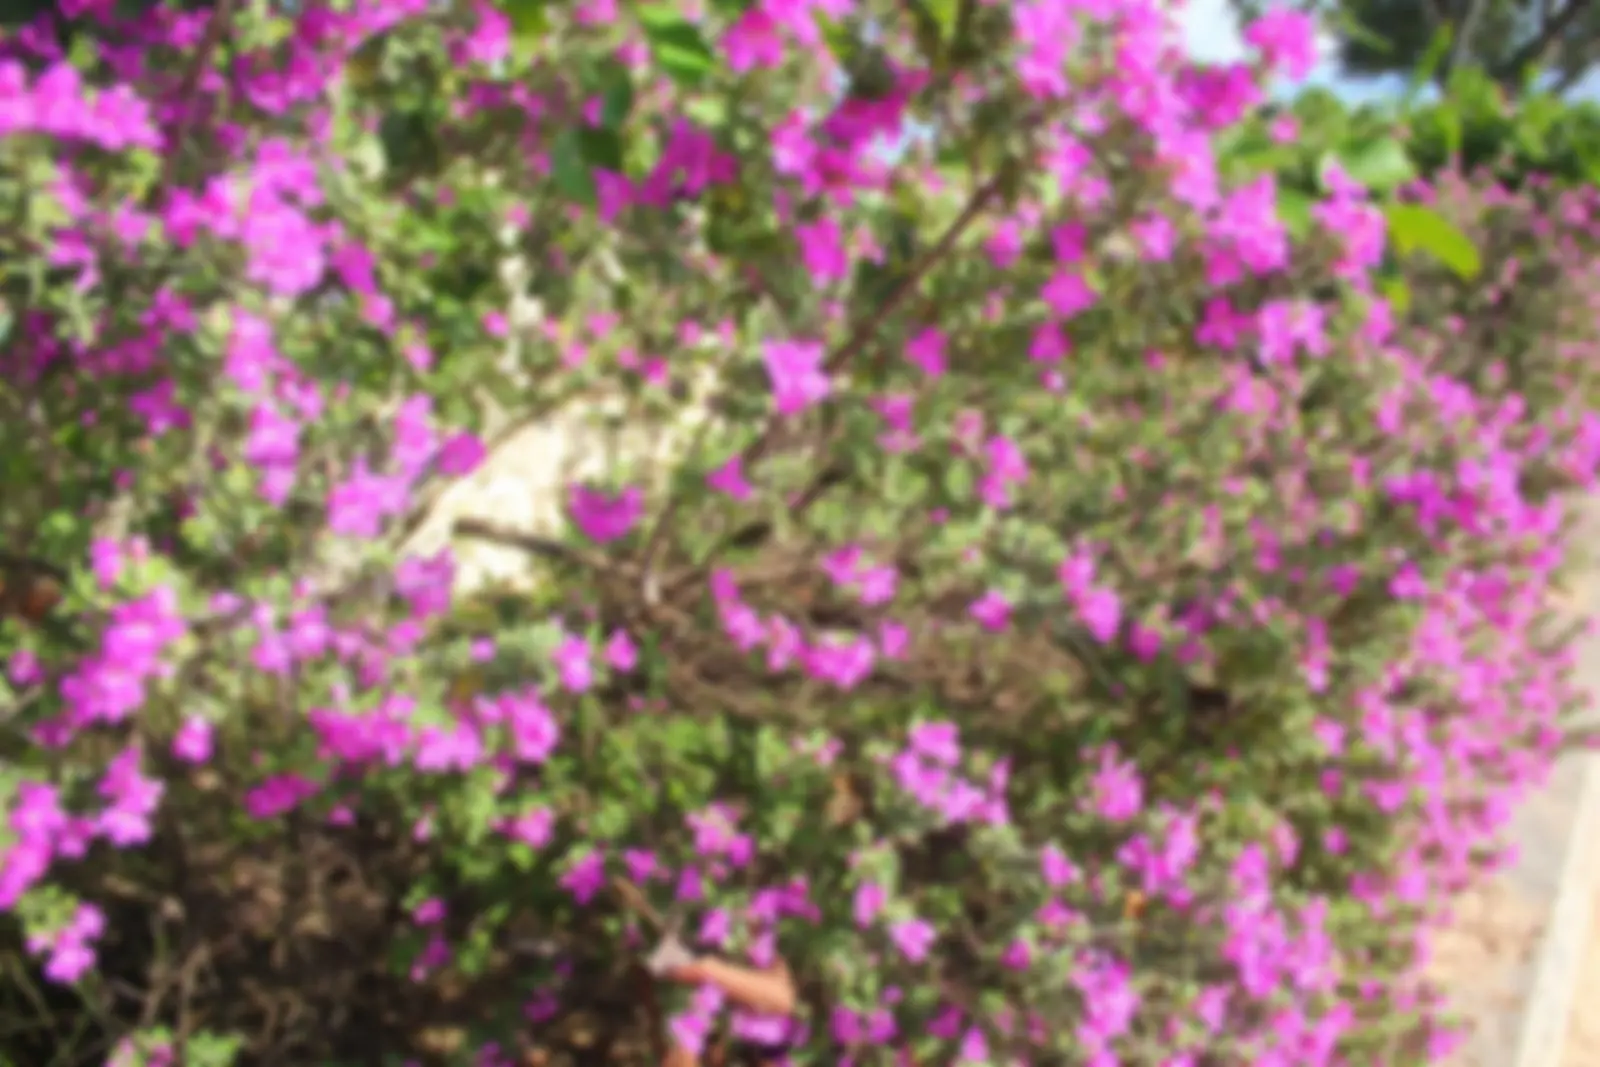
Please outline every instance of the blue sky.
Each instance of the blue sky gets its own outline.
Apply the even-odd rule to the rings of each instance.
[[[1226,61],[1240,58],[1245,53],[1235,16],[1227,0],[1188,0],[1179,18],[1189,50],[1198,59],[1213,61]],[[1398,92],[1403,87],[1398,79],[1363,80],[1359,81],[1341,78],[1336,74],[1332,51],[1332,41],[1324,41],[1324,60],[1322,66],[1312,75],[1311,82],[1328,86],[1350,100],[1370,100]]]
[[[1236,20],[1227,0],[1187,0],[1187,5],[1179,17],[1189,49],[1196,58],[1214,61],[1225,61],[1239,58],[1244,53]],[[1329,41],[1324,63],[1311,79],[1313,83],[1327,85],[1351,102],[1370,101],[1397,94],[1404,88],[1400,78],[1357,80],[1338,77]],[[1568,99],[1600,100],[1600,66],[1589,71],[1567,95]]]
[[[1179,17],[1189,49],[1199,59],[1214,61],[1225,61],[1239,58],[1243,53],[1235,17],[1226,0],[1190,0]]]

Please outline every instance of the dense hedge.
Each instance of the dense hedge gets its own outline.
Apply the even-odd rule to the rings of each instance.
[[[1422,98],[1414,93],[1353,105],[1328,88],[1310,88],[1260,109],[1229,137],[1228,151],[1256,163],[1270,163],[1283,185],[1303,193],[1319,193],[1321,168],[1334,161],[1367,185],[1389,191],[1411,179],[1429,179],[1456,171],[1487,174],[1513,190],[1546,182],[1570,189],[1600,183],[1600,104],[1530,91],[1514,97],[1474,67],[1463,67],[1451,77],[1445,93]],[[1266,129],[1286,118],[1293,121],[1298,136],[1267,145]]]
[[[575,1063],[651,1056],[661,1022],[633,964],[665,917],[708,951],[790,961],[809,1007],[799,1060],[1164,1065],[1430,1062],[1454,1039],[1423,973],[1427,935],[1456,892],[1493,866],[1507,808],[1547,770],[1570,694],[1568,645],[1544,607],[1561,568],[1562,488],[1588,483],[1596,458],[1584,321],[1495,320],[1544,205],[1496,205],[1483,187],[1382,200],[1394,182],[1322,167],[1314,196],[1279,197],[1272,162],[1245,152],[1268,72],[1302,75],[1314,56],[1309,22],[1280,12],[1251,27],[1251,64],[1196,72],[1173,51],[1162,3],[553,4],[347,2],[120,15],[99,4],[65,56],[44,26],[6,41],[0,282],[7,312],[0,414],[0,531],[7,547],[0,903],[9,972],[0,1055],[23,1063],[500,1063],[534,1051]],[[574,408],[676,444],[659,459],[628,449],[564,494],[561,530],[526,538],[533,582],[475,589],[446,553],[412,551],[436,501],[511,429]],[[701,993],[665,1006],[676,1039],[697,1045],[721,1006]]]

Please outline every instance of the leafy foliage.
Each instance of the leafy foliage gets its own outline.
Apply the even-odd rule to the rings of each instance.
[[[1525,0],[1299,0],[1297,6],[1317,12],[1336,38],[1341,69],[1352,77],[1397,76],[1408,79],[1421,70],[1425,79],[1437,77],[1441,82],[1464,70],[1478,70],[1508,91],[1519,92],[1537,77],[1560,96],[1578,84],[1600,56],[1600,7],[1588,0],[1564,0],[1558,4]],[[1231,7],[1249,17],[1265,6],[1255,0],[1233,0]]]

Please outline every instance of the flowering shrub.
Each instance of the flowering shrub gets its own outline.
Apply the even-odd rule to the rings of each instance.
[[[1449,372],[1490,395],[1514,392],[1530,408],[1544,413],[1535,432],[1556,437],[1592,419],[1598,390],[1594,365],[1596,264],[1593,254],[1600,231],[1596,216],[1600,208],[1592,185],[1563,189],[1535,179],[1514,192],[1480,174],[1446,173],[1433,183],[1408,190],[1408,200],[1424,205],[1455,222],[1481,252],[1484,280],[1468,285],[1424,259],[1408,264],[1413,282],[1406,287],[1408,316],[1428,326],[1437,358]],[[1568,456],[1580,471],[1593,453],[1581,448]]]
[[[526,1052],[586,1062],[651,1056],[658,1034],[634,966],[662,924],[680,923],[701,950],[790,963],[809,1007],[797,1060],[860,1063],[1304,1064],[1428,1062],[1454,1041],[1420,966],[1451,895],[1493,863],[1507,808],[1547,769],[1569,693],[1567,649],[1543,610],[1561,561],[1559,488],[1588,480],[1593,435],[1535,432],[1544,413],[1494,377],[1460,378],[1428,322],[1396,315],[1371,281],[1385,258],[1384,212],[1337,167],[1299,224],[1281,218],[1273,178],[1221,169],[1212,142],[1250,114],[1269,75],[1303,76],[1315,56],[1304,17],[1275,12],[1250,29],[1250,63],[1202,70],[1186,65],[1159,0],[667,5],[348,1],[190,9],[77,3],[7,39],[4,163],[4,529],[16,576],[47,582],[61,602],[7,619],[0,899],[29,970],[4,1052],[24,1062],[507,1063]],[[476,470],[504,432],[579,402],[598,418],[674,442],[664,461],[622,450],[561,492],[562,530],[518,539],[481,522],[456,532],[520,543],[539,568],[532,586],[478,588],[416,539],[445,487]],[[697,1049],[723,1012],[704,991],[661,1006],[673,1039]],[[776,1021],[734,1014],[734,1032],[760,1036]]]

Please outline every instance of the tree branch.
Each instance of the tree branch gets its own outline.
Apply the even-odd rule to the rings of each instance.
[[[452,526],[452,533],[455,537],[474,540],[520,550],[540,558],[561,562],[574,562],[593,567],[603,566],[603,562],[576,548],[552,539],[521,531],[486,520],[464,517],[456,520]]]
[[[194,101],[206,72],[233,23],[235,0],[219,0],[206,22],[202,37],[195,50],[190,67],[185,73],[178,99],[187,102]],[[195,134],[199,122],[191,112],[180,117],[173,131],[173,137],[163,169],[160,183],[153,189],[165,191],[171,188],[176,177],[181,144]]]
[[[1546,21],[1538,34],[1531,40],[1518,49],[1496,72],[1496,81],[1517,77],[1527,64],[1538,59],[1572,27],[1580,16],[1590,9],[1593,0],[1569,0],[1564,8]]]
[[[858,322],[841,345],[825,359],[823,369],[828,375],[836,375],[862,352],[880,331],[883,323],[915,290],[929,271],[947,257],[958,241],[1002,191],[1004,174],[993,177],[972,195],[962,211],[935,243],[908,271],[888,297]],[[669,525],[682,503],[683,494],[677,493],[668,498],[648,537],[640,569],[643,581],[647,583],[646,598],[648,603],[659,597],[659,590],[649,586],[654,579],[653,563]],[[741,453],[741,463],[752,464],[761,458],[772,444],[779,420],[770,417],[763,430]]]
[[[1481,17],[1488,5],[1488,0],[1468,0],[1468,5],[1462,17],[1454,27],[1454,35],[1447,58],[1440,71],[1441,80],[1467,60],[1471,40]]]

